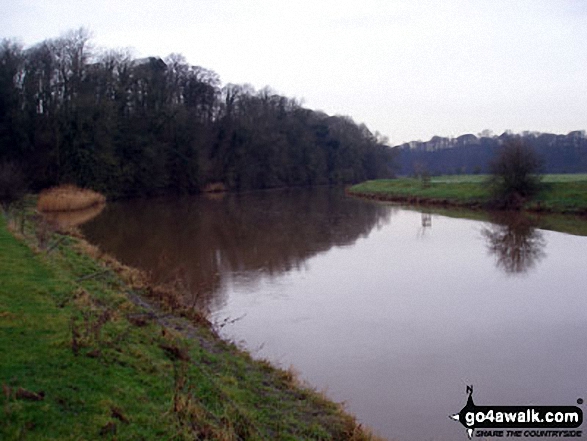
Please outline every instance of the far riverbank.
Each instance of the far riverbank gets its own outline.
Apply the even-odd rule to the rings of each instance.
[[[369,199],[415,204],[463,207],[478,209],[489,208],[491,201],[486,175],[459,175],[433,177],[428,181],[412,178],[405,178],[367,181],[348,188],[346,194]],[[543,188],[539,195],[531,201],[524,203],[522,210],[532,212],[559,213],[566,214],[587,215],[587,175],[583,174],[555,175],[544,175],[543,182]]]

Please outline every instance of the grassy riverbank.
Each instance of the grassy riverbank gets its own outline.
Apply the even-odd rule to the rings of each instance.
[[[488,176],[478,175],[462,175],[432,177],[428,183],[418,179],[408,178],[369,181],[350,187],[348,193],[355,196],[381,200],[439,205],[446,205],[479,208],[487,206],[490,202],[490,194],[486,181]],[[587,175],[583,174],[575,175],[546,175],[543,180],[543,188],[535,199],[526,203],[523,208],[529,211],[560,213],[587,214]]]
[[[77,439],[158,440],[163,439],[370,439],[352,417],[343,412],[340,407],[297,382],[291,372],[275,368],[266,362],[253,360],[249,355],[217,337],[202,316],[181,309],[166,290],[149,285],[141,274],[119,264],[75,235],[51,232],[40,222],[15,223],[16,234],[9,232],[5,218],[0,214],[0,382],[3,388],[0,412],[0,439],[70,440]]]

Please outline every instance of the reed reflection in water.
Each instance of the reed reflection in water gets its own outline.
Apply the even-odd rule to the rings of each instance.
[[[58,231],[81,225],[98,216],[104,209],[106,205],[105,203],[100,203],[87,208],[77,210],[44,212],[42,215],[45,220],[53,229]]]

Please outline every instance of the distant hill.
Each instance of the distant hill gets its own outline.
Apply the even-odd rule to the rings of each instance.
[[[392,148],[396,154],[397,170],[397,175],[415,175],[426,171],[431,174],[462,174],[487,173],[489,164],[499,147],[508,139],[519,138],[535,150],[544,162],[544,173],[587,173],[587,134],[584,130],[570,132],[566,135],[559,135],[547,133],[527,132],[520,134],[504,133],[499,136],[476,136],[472,134],[467,134],[454,138],[446,138],[435,136],[426,142],[416,141],[403,144]]]

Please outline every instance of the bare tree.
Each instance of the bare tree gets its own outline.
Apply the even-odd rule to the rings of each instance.
[[[490,165],[491,176],[489,182],[495,203],[505,208],[510,208],[519,209],[525,201],[536,195],[540,189],[541,175],[540,173],[542,162],[532,149],[526,145],[519,139],[515,139],[506,143],[499,152],[496,158]]]

